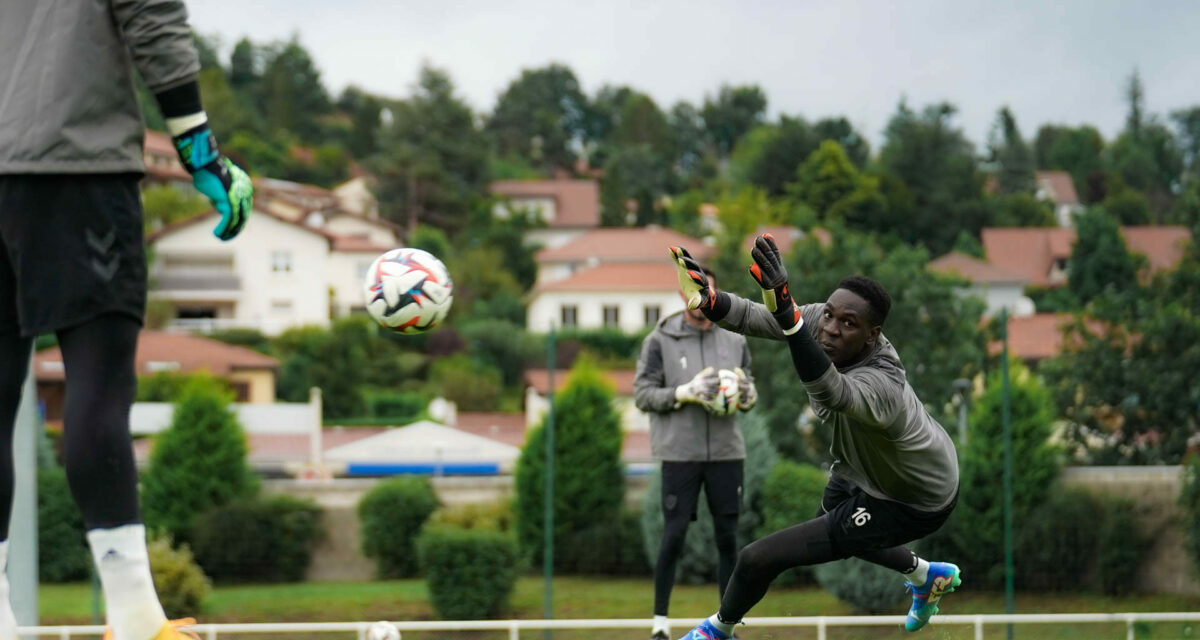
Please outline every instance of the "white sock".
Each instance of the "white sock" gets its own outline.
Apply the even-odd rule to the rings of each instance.
[[[713,615],[709,618],[709,622],[719,631],[727,637],[731,637],[736,623],[726,623],[720,620],[719,613]]]
[[[917,565],[915,569],[905,575],[907,579],[913,586],[920,587],[927,581],[927,576],[930,564],[923,559],[917,558]]]
[[[670,630],[667,616],[663,615],[655,615],[652,628],[652,635],[660,630],[669,636],[670,634]]]
[[[10,600],[10,588],[7,575],[8,540],[2,540],[0,544],[0,640],[19,640],[16,632],[17,624]]]
[[[152,640],[167,621],[155,590],[149,564],[144,525],[132,524],[110,529],[93,529],[86,534],[99,575],[106,605],[106,616],[115,640]]]

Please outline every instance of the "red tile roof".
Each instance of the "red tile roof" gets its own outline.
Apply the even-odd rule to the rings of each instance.
[[[479,436],[485,437],[512,446],[521,447],[525,444],[526,432],[526,416],[522,413],[515,413],[462,412],[457,414],[457,423],[453,425],[456,429]]]
[[[989,262],[1025,276],[1030,284],[1041,286],[1062,283],[1051,283],[1049,276],[1055,260],[1069,258],[1076,238],[1076,230],[1059,228],[995,227],[982,230],[982,243]],[[1147,256],[1151,271],[1173,268],[1183,256],[1184,248],[1191,235],[1185,226],[1141,226],[1121,227],[1129,251]]]
[[[645,227],[600,228],[589,231],[559,247],[539,251],[536,257],[540,263],[559,262],[577,262],[592,259],[599,261],[652,262],[661,261],[670,264],[669,246],[684,246],[693,256],[702,261],[707,260],[715,251],[699,239],[655,225]]]
[[[1007,329],[1010,355],[1025,360],[1039,360],[1058,356],[1063,350],[1063,327],[1072,321],[1072,314],[1056,313],[1039,313],[1028,316],[1008,318]],[[1103,323],[1090,319],[1087,324],[1088,331],[1098,336],[1104,329]],[[1001,341],[993,341],[988,346],[989,353],[994,356],[1000,354],[1003,348]]]
[[[371,253],[381,254],[397,247],[380,245],[373,242],[369,239],[356,236],[334,236],[332,247],[334,251],[350,252]]]
[[[279,365],[276,359],[249,349],[190,334],[158,331],[142,331],[139,335],[136,362],[137,374],[148,374],[161,369],[163,362],[178,366],[176,370],[182,373],[189,373],[205,370],[217,376],[225,376],[235,371],[253,369],[277,369]],[[38,352],[35,356],[35,371],[37,381],[59,381],[64,379],[61,351],[57,346]]]
[[[1066,171],[1038,171],[1035,175],[1035,180],[1039,189],[1043,190],[1047,197],[1057,205],[1078,205],[1079,201],[1072,177]]]
[[[550,227],[596,227],[600,221],[599,189],[596,180],[538,180],[534,181],[512,180],[502,180],[491,183],[489,190],[494,195],[511,198],[554,198],[556,205],[555,218],[547,222]]]
[[[654,262],[630,262],[602,263],[596,266],[580,270],[565,279],[550,282],[537,286],[539,292],[561,291],[675,291],[679,288],[675,267],[666,259]]]
[[[603,372],[606,378],[613,383],[617,395],[633,396],[633,383],[636,372],[635,370],[616,369],[618,370],[607,370]],[[549,385],[548,369],[526,369],[525,378],[527,385],[532,387],[541,395],[546,395]],[[565,385],[570,372],[566,370],[555,370],[555,390],[560,392]]]
[[[960,252],[954,251],[929,262],[927,268],[931,271],[939,273],[953,273],[961,276],[975,283],[1018,283],[1023,284],[1028,281],[1021,273],[991,263]]]

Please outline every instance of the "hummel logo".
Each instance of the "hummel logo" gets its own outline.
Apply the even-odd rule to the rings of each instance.
[[[871,514],[868,513],[864,507],[858,507],[851,517],[856,527],[863,527],[871,518]]]
[[[102,556],[101,561],[118,560],[120,557],[120,553],[115,549],[111,548]]]
[[[119,257],[114,256],[106,263],[102,262],[97,258],[93,257],[91,264],[93,271],[103,280],[107,282],[112,280],[119,266]]]
[[[85,232],[85,237],[88,244],[99,254],[106,254],[112,246],[115,239],[115,230],[110,228],[109,232],[102,238],[96,235],[92,230],[88,229]]]

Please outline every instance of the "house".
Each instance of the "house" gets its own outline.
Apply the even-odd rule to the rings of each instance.
[[[228,382],[235,392],[237,401],[252,404],[274,403],[276,375],[279,364],[276,359],[249,349],[190,334],[146,330],[139,334],[135,367],[138,375],[148,375],[163,371],[171,371],[187,374],[205,371]],[[38,400],[44,405],[48,422],[62,420],[65,395],[65,370],[60,349],[54,347],[35,353],[34,364]]]
[[[515,210],[534,210],[546,224],[545,228],[531,230],[526,237],[527,242],[549,248],[558,248],[599,225],[600,217],[599,188],[596,180],[555,179],[551,180],[504,180],[492,182],[489,186],[489,192],[500,199],[493,212],[497,217],[505,217]]]
[[[532,294],[527,312],[527,326],[531,332],[546,332],[552,327],[559,329],[572,328],[586,329],[615,328],[631,334],[652,327],[662,318],[683,309],[685,304],[679,292],[675,267],[666,258],[655,262],[628,262],[604,263],[581,270],[566,278],[537,285]]]
[[[359,219],[329,224],[343,231],[359,225],[369,228],[353,235],[340,235],[257,208],[242,233],[231,242],[217,242],[210,233],[217,216],[212,211],[166,226],[146,238],[153,249],[154,260],[150,267],[151,298],[169,301],[175,314],[171,327],[201,331],[235,327],[254,328],[272,336],[290,327],[307,324],[328,325],[331,317],[363,308],[363,275],[376,256],[395,246],[380,223]]]
[[[1063,328],[1073,320],[1072,315],[1065,313],[1037,313],[1025,316],[1009,318],[1007,324],[1008,345],[1010,357],[1018,358],[1031,365],[1035,364],[1045,359],[1056,357],[1062,353],[1064,346]],[[1104,330],[1104,324],[1095,320],[1087,320],[1085,326],[1092,335],[1100,335]],[[999,340],[989,343],[988,348],[989,355],[996,356],[1002,352],[1003,344]]]
[[[1048,201],[1054,204],[1056,218],[1060,227],[1067,228],[1073,226],[1073,216],[1083,210],[1070,174],[1064,171],[1036,171],[1035,176],[1036,189],[1035,196],[1038,200]]]
[[[1068,264],[1076,238],[1076,230],[1060,228],[994,227],[982,229],[982,243],[988,262],[1024,277],[1030,286],[1055,287],[1067,283]],[[1129,251],[1146,257],[1149,273],[1141,274],[1146,278],[1152,273],[1173,268],[1183,257],[1186,243],[1191,240],[1191,233],[1186,227],[1175,225],[1156,226],[1127,226],[1120,229]]]
[[[255,190],[254,197],[255,210],[269,213],[290,221],[300,221],[313,211],[321,212],[339,209],[339,199],[333,191],[318,186],[271,178],[260,177],[253,180]]]
[[[356,165],[352,165],[352,178],[334,187],[332,191],[339,209],[369,219],[377,219],[379,215],[379,207],[377,199],[372,190],[374,178]]]
[[[693,256],[703,263],[713,255],[714,249],[699,239],[656,225],[642,227],[599,228],[591,230],[560,246],[542,249],[535,256],[539,266],[538,283],[565,279],[579,270],[593,267],[602,263],[634,262],[670,264],[669,246],[685,246]]]
[[[978,297],[986,303],[985,316],[993,316],[1003,309],[1007,309],[1010,316],[1026,316],[1034,313],[1034,303],[1023,293],[1028,281],[1026,276],[1018,272],[960,252],[954,251],[928,263],[927,268],[935,273],[952,274],[965,278],[972,284],[962,291],[962,295]]]

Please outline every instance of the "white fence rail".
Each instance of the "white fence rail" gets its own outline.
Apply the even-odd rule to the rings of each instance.
[[[956,615],[938,615],[932,620],[937,626],[958,625],[973,626],[975,640],[982,640],[985,626],[1016,624],[1125,623],[1127,640],[1135,640],[1135,625],[1139,623],[1170,622],[1200,622],[1200,612],[1159,612],[1153,613],[1004,614]],[[401,631],[507,631],[511,640],[518,640],[522,631],[553,629],[646,629],[648,620],[639,619],[607,619],[436,621],[398,621],[393,623]],[[218,640],[220,633],[265,634],[328,632],[356,633],[359,640],[365,640],[370,622],[335,622],[321,623],[197,624],[189,628],[206,640]],[[903,626],[904,616],[889,616],[832,616],[747,618],[746,624],[759,627],[807,627],[816,629],[818,640],[825,640],[827,630],[832,627],[885,626]],[[102,626],[37,626],[18,628],[22,636],[55,636],[62,640],[85,635],[99,635],[106,629]],[[680,630],[695,625],[696,619],[673,619],[672,626]]]

